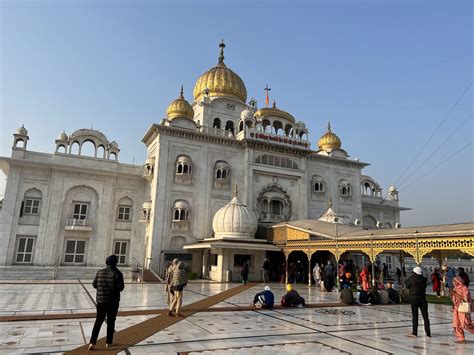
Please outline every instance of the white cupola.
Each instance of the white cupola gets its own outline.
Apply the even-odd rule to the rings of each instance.
[[[215,238],[220,239],[234,238],[253,239],[255,235],[258,225],[257,219],[254,213],[247,208],[237,197],[237,186],[236,186],[233,199],[225,206],[218,210],[214,216],[212,224],[215,235]]]

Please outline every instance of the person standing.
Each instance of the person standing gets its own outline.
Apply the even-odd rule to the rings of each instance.
[[[181,261],[179,261],[173,271],[170,287],[170,292],[172,292],[172,298],[167,315],[170,316],[172,315],[172,311],[175,310],[175,317],[182,317],[183,315],[179,312],[182,304],[183,290],[186,285],[188,281],[184,263]]]
[[[262,268],[262,269],[264,273],[264,281],[265,283],[269,283],[270,279],[270,274],[272,266],[270,260],[267,258],[265,258]]]
[[[173,275],[174,268],[175,268],[179,261],[179,259],[175,258],[172,261],[172,262],[168,268],[167,268],[165,280],[166,283],[165,288],[165,292],[167,296],[167,305],[170,306],[172,295],[170,288]]]
[[[451,298],[453,302],[453,318],[452,322],[456,339],[457,337],[456,343],[465,343],[464,329],[473,334],[474,334],[474,325],[472,322],[470,312],[459,312],[459,307],[462,302],[467,302],[471,306],[472,300],[469,290],[460,276],[456,276],[453,280],[453,289],[451,293]]]
[[[313,276],[315,280],[316,287],[318,287],[320,286],[321,276],[321,268],[319,264],[320,263],[316,263],[316,264],[313,269]]]
[[[120,299],[120,293],[124,288],[124,284],[123,275],[117,267],[118,257],[115,255],[110,255],[106,260],[107,267],[98,271],[93,281],[93,287],[97,290],[96,299],[97,304],[96,305],[97,310],[95,323],[94,324],[88,350],[94,349],[101,327],[107,315],[107,324],[106,347],[112,345],[115,328],[115,322],[118,311]]]
[[[441,286],[441,276],[439,273],[437,268],[434,268],[434,270],[431,276],[432,282],[432,286],[433,292],[436,292],[438,298],[440,298]]]
[[[406,287],[409,291],[410,302],[412,311],[412,322],[413,328],[411,333],[407,335],[408,337],[415,338],[417,337],[418,327],[418,309],[420,309],[423,319],[425,332],[427,337],[431,337],[430,324],[428,313],[428,305],[426,299],[427,279],[422,276],[422,271],[421,267],[416,266],[413,270],[413,275],[408,279],[406,283]]]
[[[444,271],[445,279],[445,288],[448,288],[450,292],[453,287],[452,281],[455,276],[455,270],[451,267],[450,267],[446,264],[442,266],[442,270]]]
[[[334,286],[334,267],[331,262],[332,261],[328,261],[327,264],[324,269],[324,275],[325,273],[324,282],[324,287],[327,292],[331,292]]]
[[[401,269],[397,267],[396,270],[397,279],[398,285],[400,285],[402,273]]]
[[[362,290],[368,292],[370,286],[369,283],[369,271],[366,265],[364,267],[361,273],[360,274],[360,281],[362,286]]]
[[[242,281],[244,285],[248,282],[249,271],[249,267],[248,260],[245,260],[241,270],[241,275]]]

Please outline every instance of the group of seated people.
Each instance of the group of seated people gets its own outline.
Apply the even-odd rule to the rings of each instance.
[[[374,287],[368,290],[365,290],[358,287],[358,303],[365,305],[380,304],[396,304],[400,303],[400,297],[397,291],[393,287],[392,283],[388,282],[385,288],[382,284],[378,290]],[[298,292],[294,290],[291,284],[286,284],[286,294],[281,297],[281,306],[286,307],[293,307],[306,306],[304,298],[300,296]],[[272,309],[274,306],[274,300],[275,298],[270,286],[265,286],[264,290],[256,294],[253,301],[253,306],[257,308]],[[341,290],[340,297],[343,304],[354,304],[356,301],[351,290],[351,284],[345,284]]]
[[[286,294],[282,296],[281,301],[281,305],[285,307],[292,307],[305,306],[305,299],[299,295],[299,293],[295,290],[293,288],[291,284],[286,284]],[[254,298],[253,303],[254,307],[268,309],[272,309],[274,305],[274,295],[269,286],[265,286],[264,291],[257,293]]]
[[[397,291],[393,287],[392,283],[388,282],[385,288],[382,284],[378,290],[374,287],[368,290],[365,290],[359,287],[357,292],[359,297],[358,302],[363,305],[382,304],[396,304],[400,303],[400,297]],[[342,303],[347,304],[351,304],[355,303],[352,291],[348,288],[342,288],[340,296]]]

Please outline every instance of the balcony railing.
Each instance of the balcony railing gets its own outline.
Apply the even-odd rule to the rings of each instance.
[[[89,219],[81,219],[71,218],[73,219],[68,218],[66,221],[65,230],[86,231],[92,231],[92,227]]]

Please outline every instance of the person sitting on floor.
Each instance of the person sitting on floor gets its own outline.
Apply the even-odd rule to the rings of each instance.
[[[371,305],[371,303],[369,301],[369,297],[368,292],[363,289],[359,287],[357,287],[361,289],[359,289],[359,303],[363,305]]]
[[[376,286],[373,286],[369,292],[369,302],[374,305],[382,303],[381,302],[381,298]]]
[[[256,294],[253,301],[253,305],[257,308],[272,309],[274,305],[274,295],[271,290],[270,286],[265,286],[264,291],[261,292]]]
[[[393,287],[392,283],[388,282],[387,285],[386,289],[388,293],[389,301],[388,299],[389,304],[396,304],[400,303],[400,297],[398,293]]]
[[[297,291],[293,289],[291,284],[287,284],[286,287],[287,293],[283,296],[282,297],[281,301],[281,305],[285,307],[297,307],[300,305],[305,306],[305,299],[299,295]]]
[[[345,287],[346,288],[350,289],[352,285],[352,274],[349,272],[345,272],[345,274],[344,276],[340,278],[340,288],[342,291]]]
[[[340,298],[342,303],[348,305],[350,305],[354,303],[354,299],[353,294],[350,288],[345,287],[345,288],[342,289],[340,293]]]

